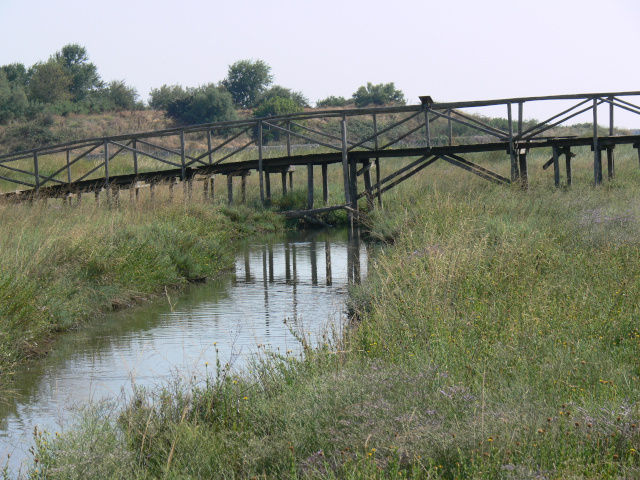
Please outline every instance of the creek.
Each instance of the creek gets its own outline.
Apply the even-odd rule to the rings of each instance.
[[[266,349],[288,355],[301,355],[302,346],[296,336],[304,336],[313,346],[325,340],[325,335],[341,331],[346,318],[345,303],[349,284],[366,277],[369,247],[346,230],[311,230],[251,239],[238,244],[234,269],[205,284],[191,286],[179,293],[170,290],[150,304],[103,316],[79,331],[66,334],[59,338],[51,355],[17,371],[0,394],[0,462],[16,473],[34,459],[29,451],[33,441],[34,427],[51,433],[68,429],[79,406],[106,398],[123,399],[132,393],[133,385],[155,388],[180,378],[204,378],[219,361],[223,365],[229,363],[234,371],[240,372],[254,356]]]

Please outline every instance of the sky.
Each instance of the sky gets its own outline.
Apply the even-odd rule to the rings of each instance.
[[[68,43],[84,45],[104,81],[123,79],[146,99],[151,88],[176,84],[192,87],[224,79],[229,65],[241,59],[261,59],[271,66],[275,83],[303,93],[313,103],[330,95],[349,97],[362,85],[393,82],[404,93],[409,104],[419,103],[418,95],[428,95],[441,102],[578,93],[640,91],[640,27],[640,2],[636,0],[435,0],[326,0],[320,1],[288,0],[257,1],[253,0],[111,0],[105,3],[92,0],[0,0],[0,65],[19,62],[29,66],[48,57]],[[525,105],[525,117],[543,119],[563,109],[565,103],[552,105],[532,104]],[[640,128],[640,116],[620,113],[615,115],[619,126]],[[477,110],[481,114],[506,116],[506,110]],[[631,100],[640,104],[640,96]]]

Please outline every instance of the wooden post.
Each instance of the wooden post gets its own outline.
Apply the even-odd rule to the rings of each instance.
[[[94,194],[96,205],[99,206],[100,204],[100,190],[98,189],[99,190],[95,190]]]
[[[511,102],[507,102],[508,116],[509,142],[509,151],[511,163],[511,181],[515,181],[519,178],[518,163],[517,165],[516,155],[513,136],[513,125],[512,110],[512,106]]]
[[[452,114],[452,110],[450,107],[447,111],[448,121],[448,145],[452,147],[452,120],[451,116]]]
[[[344,114],[341,123],[342,156],[343,176],[344,184],[345,204],[351,205],[350,194],[349,192],[350,188],[349,176],[348,153],[347,136],[346,117]]]
[[[38,153],[34,152],[33,156],[34,172],[35,183],[35,187],[36,195],[39,190],[40,186],[39,165]]]
[[[427,148],[431,148],[430,128],[429,117],[429,107],[426,103],[424,106],[424,112],[426,131],[426,144]]]
[[[324,163],[321,167],[322,173],[322,181],[323,197],[323,201],[325,205],[328,203],[328,165]]]
[[[70,150],[67,150],[66,153],[67,172],[67,177],[68,183],[71,183],[71,179],[70,162]]]
[[[365,187],[367,203],[369,211],[372,211],[375,207],[373,196],[371,189],[372,185],[371,180],[371,162],[368,158],[364,164],[365,170],[363,173],[364,177],[364,187]]]
[[[353,210],[358,210],[357,184],[357,169],[358,165],[356,159],[350,159],[350,201],[351,199],[350,205]]]
[[[558,147],[554,145],[552,148],[553,150],[553,160],[554,176],[555,186],[558,187],[560,186],[559,169],[559,156]]]
[[[132,139],[133,156],[134,172],[137,177],[138,174],[138,160],[137,143],[137,139]]]
[[[313,168],[313,164],[309,163],[307,166],[307,174],[308,180],[307,193],[308,191],[307,198],[307,205],[309,210],[313,209],[314,201],[314,183]]]
[[[281,173],[282,187],[283,196],[286,196],[287,192],[287,172],[283,170]]]
[[[215,200],[215,175],[211,175],[209,179],[210,185],[210,198],[212,202]]]
[[[264,172],[265,181],[266,193],[266,198],[269,203],[271,200],[271,191],[270,176],[270,172],[268,167],[265,167]]]
[[[185,183],[186,177],[186,159],[185,142],[185,138],[184,131],[183,129],[180,133],[181,153],[181,181]]]
[[[293,170],[289,170],[289,191],[293,192]]]
[[[207,135],[208,155],[209,165],[211,165],[213,163],[212,158],[212,152],[211,154],[212,146],[212,134],[211,130],[209,130],[207,131]]]
[[[208,177],[204,179],[203,186],[203,192],[204,198],[205,200],[209,198],[209,179]]]
[[[523,131],[523,102],[519,102],[518,105],[518,136],[521,136]],[[522,176],[522,172],[520,172],[521,174]]]
[[[287,127],[286,125],[287,131],[286,137],[287,139],[287,156],[290,157],[291,155],[291,133],[290,135],[291,127],[291,122],[289,121],[287,121]]]
[[[170,180],[169,187],[169,196],[170,202],[173,202],[174,196],[174,192],[175,178],[171,178]]]
[[[380,158],[379,156],[375,158],[376,174],[376,183],[378,186],[377,201],[378,199],[378,207],[382,209],[381,181],[380,183],[381,178],[380,165]],[[373,116],[373,125],[375,137],[374,140],[374,147],[377,152],[379,146],[378,133],[377,118],[375,114]]]
[[[109,180],[109,144],[108,140],[105,140],[104,143],[105,170],[105,186],[107,201],[108,206],[111,206],[111,190]]]
[[[520,179],[524,188],[528,188],[529,184],[528,183],[528,176],[527,153],[527,149],[520,149],[518,155],[519,159]]]
[[[153,203],[155,200],[155,184],[156,183],[152,182],[150,184],[150,198]]]
[[[230,206],[233,202],[233,176],[229,174],[228,176],[227,174],[227,179],[228,199],[228,203]]]
[[[564,151],[565,157],[566,168],[567,184],[569,186],[571,186],[572,182],[572,178],[571,159],[572,155],[569,147],[565,147]]]
[[[607,147],[607,161],[608,179],[611,180],[615,177],[615,172],[614,145],[612,145]],[[610,116],[609,120],[609,136],[613,137],[614,133],[614,110],[613,97],[609,97],[610,102],[609,105],[610,110],[609,112]]]
[[[246,179],[247,176],[244,171],[241,177],[241,186],[242,204],[246,203],[246,184],[247,180]]]
[[[261,119],[258,122],[258,171],[259,175],[260,195],[261,201],[264,206],[265,200],[265,195],[263,181],[263,137],[263,125]]]
[[[638,144],[634,144],[633,147],[634,148],[637,150],[639,161],[639,165],[640,163],[640,143]]]
[[[598,102],[597,98],[593,98],[593,139],[594,161],[594,184],[599,185],[602,181],[602,175],[601,154],[599,146],[598,138],[598,134],[597,113]]]

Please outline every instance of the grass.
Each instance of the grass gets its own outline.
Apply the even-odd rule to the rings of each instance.
[[[635,478],[640,475],[640,409],[636,401],[640,392],[640,330],[638,326],[640,289],[640,213],[637,203],[640,181],[634,150],[619,148],[617,180],[592,188],[588,152],[575,159],[574,187],[555,189],[550,172],[541,175],[540,167],[549,155],[531,156],[532,188],[528,191],[489,184],[453,167],[437,164],[385,196],[386,210],[373,214],[369,235],[393,245],[371,265],[367,282],[351,291],[352,327],[319,347],[308,346],[302,361],[267,352],[239,376],[233,376],[217,367],[205,385],[173,384],[156,391],[140,391],[125,405],[97,404],[80,413],[77,425],[58,436],[37,432],[33,478]]]

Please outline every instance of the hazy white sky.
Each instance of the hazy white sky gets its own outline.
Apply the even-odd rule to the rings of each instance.
[[[418,103],[418,95],[430,95],[438,102],[542,95],[640,90],[640,1],[636,0],[405,0],[327,0],[323,1],[285,0],[258,1],[252,0],[115,0],[97,2],[89,0],[0,0],[0,65],[19,61],[28,66],[46,58],[69,42],[84,45],[104,80],[125,79],[146,99],[150,89],[167,83],[194,86],[224,79],[229,64],[241,59],[262,59],[271,66],[276,83],[303,92],[312,102],[330,95],[349,96],[365,82],[381,83],[394,82],[411,103]],[[640,119],[619,115],[620,123],[640,127]],[[540,118],[547,113],[528,106],[525,115]]]

